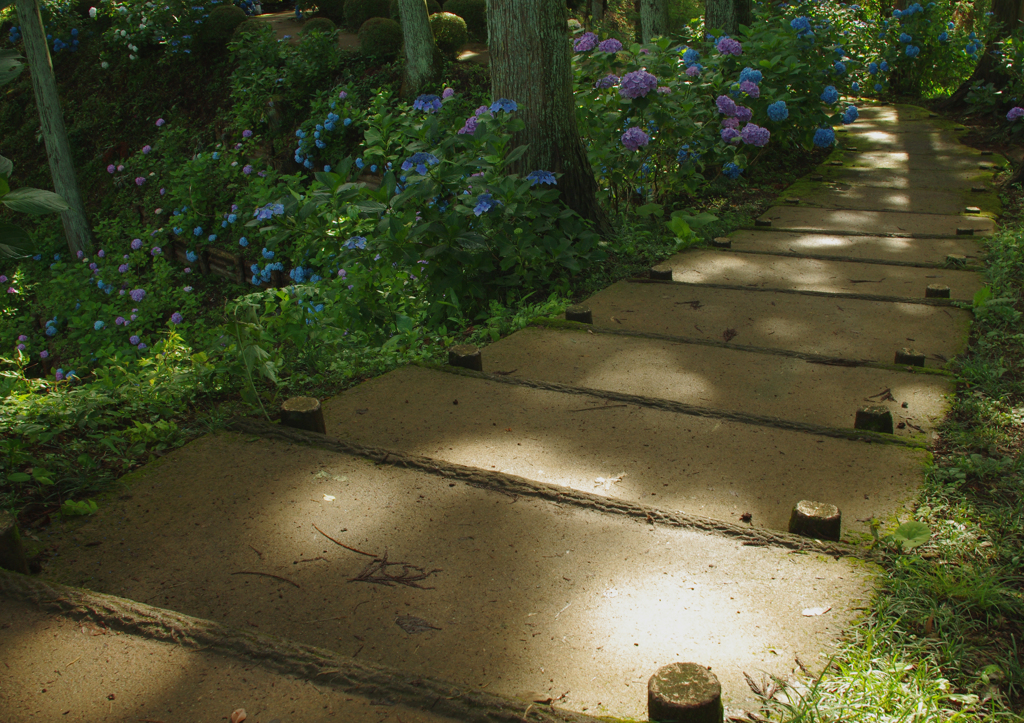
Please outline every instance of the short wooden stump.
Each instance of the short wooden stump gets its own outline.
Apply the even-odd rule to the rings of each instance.
[[[649,278],[653,280],[664,280],[671,281],[673,277],[673,272],[670,266],[661,265],[650,268],[649,273]]]
[[[947,299],[951,297],[951,290],[948,286],[937,284],[933,284],[926,287],[925,296],[927,298],[945,298]]]
[[[571,306],[566,308],[565,313],[566,320],[580,323],[593,324],[592,311],[589,307],[581,306]]]
[[[793,509],[788,529],[791,533],[811,538],[838,541],[841,533],[841,512],[835,505],[807,500],[800,500]]]
[[[315,398],[309,397],[296,397],[286,400],[281,407],[281,425],[322,434],[326,434],[326,429],[320,401]]]
[[[0,512],[0,567],[5,569],[24,574],[29,574],[29,567],[21,539],[16,517],[8,512]]]
[[[731,248],[732,244],[731,239],[727,237],[715,237],[711,243],[712,247],[717,248]]]
[[[648,680],[648,720],[672,723],[723,723],[724,712],[721,696],[721,686],[717,678],[707,667],[694,663],[674,663],[662,667]]]
[[[904,348],[896,352],[894,362],[896,364],[924,367],[926,358],[924,354],[912,349]]]
[[[477,371],[483,371],[482,366],[482,358],[480,350],[475,345],[458,345],[450,348],[448,361],[449,365]]]
[[[890,409],[884,406],[871,406],[858,409],[855,416],[855,429],[870,431],[881,433],[890,434],[894,434],[894,423],[892,413]]]

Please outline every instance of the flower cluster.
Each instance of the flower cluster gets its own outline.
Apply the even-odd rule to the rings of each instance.
[[[624,146],[631,151],[636,152],[640,148],[649,144],[650,138],[648,134],[636,127],[630,127],[621,135],[621,141]]]
[[[656,77],[643,69],[628,73],[622,77],[619,93],[623,97],[630,99],[634,99],[646,96],[650,91],[655,90],[658,86],[658,81]]]

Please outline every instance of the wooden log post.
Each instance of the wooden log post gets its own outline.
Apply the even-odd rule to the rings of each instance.
[[[326,434],[326,428],[321,405],[317,398],[307,397],[296,397],[286,400],[281,406],[281,425],[322,434]]]

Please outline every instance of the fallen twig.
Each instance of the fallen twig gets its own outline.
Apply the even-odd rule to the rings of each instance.
[[[378,557],[374,554],[368,553],[342,543],[321,530],[320,530],[314,522],[313,527],[324,536],[336,544],[344,548],[357,553],[375,558]]]
[[[298,588],[302,587],[299,584],[291,580],[274,574],[255,571],[239,571],[230,574],[233,575],[237,575],[241,574],[263,576],[277,579],[288,583]]]
[[[365,567],[361,573],[348,581],[361,581],[390,586],[395,583],[422,589],[435,589],[431,587],[420,586],[417,582],[423,580],[441,569],[435,569],[428,571],[421,567],[406,563],[388,562],[386,551],[383,556],[375,559]],[[388,567],[401,566],[403,570],[397,575],[388,574]]]
[[[626,407],[629,405],[623,404],[618,404],[614,405],[608,405],[568,410],[570,412],[580,412],[609,409],[620,407]]]

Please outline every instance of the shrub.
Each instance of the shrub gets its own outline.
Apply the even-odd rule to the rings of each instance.
[[[442,11],[441,4],[436,0],[427,0],[427,10],[428,16]],[[397,21],[400,21],[399,4],[399,0],[390,0],[390,14],[391,18]]]
[[[447,0],[444,7],[444,11],[461,17],[465,22],[468,31],[476,35],[486,35],[487,27],[487,9],[486,0]]]
[[[432,14],[429,19],[436,45],[443,55],[453,59],[468,40],[467,25],[463,18],[448,12]]]
[[[232,38],[234,40],[240,39],[243,35],[248,34],[261,32],[265,28],[271,28],[268,23],[252,18],[248,18],[237,25],[233,31]]]
[[[320,15],[329,19],[337,25],[347,22],[345,10],[346,4],[344,0],[317,0],[316,5]]]
[[[335,34],[337,30],[336,24],[326,17],[314,17],[305,22],[300,32],[305,35],[315,32],[319,32],[327,34]]]
[[[361,30],[365,23],[372,18],[386,18],[388,13],[388,6],[378,0],[345,0],[344,9],[344,13],[345,21],[348,27]]]
[[[204,47],[212,50],[223,49],[232,38],[235,29],[247,19],[241,8],[232,5],[219,7],[213,10],[201,27],[200,34],[200,40]]]
[[[381,17],[372,17],[363,23],[358,32],[361,51],[368,55],[375,55],[391,57],[395,55],[401,50],[403,41],[401,26],[397,21]]]

